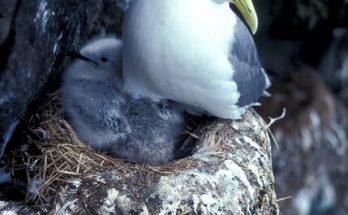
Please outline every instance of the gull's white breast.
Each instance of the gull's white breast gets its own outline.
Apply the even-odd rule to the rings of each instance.
[[[227,95],[237,91],[237,85],[232,81],[233,69],[228,59],[230,47],[233,43],[233,32],[236,21],[235,15],[230,9],[228,3],[217,4],[214,0],[136,0],[127,11],[123,27],[124,69],[124,78],[127,89],[141,96],[148,96],[154,99],[167,98],[198,107],[202,107],[208,111],[225,102],[231,106],[237,102],[239,95],[232,97]]]

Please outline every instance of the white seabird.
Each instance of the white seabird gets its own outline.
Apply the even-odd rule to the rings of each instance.
[[[221,118],[234,119],[240,118],[246,107],[253,105],[269,85],[269,81],[261,66],[256,48],[252,37],[248,29],[235,13],[230,8],[229,2],[234,3],[241,12],[254,33],[257,28],[257,18],[251,0],[166,0],[134,0],[131,4],[126,13],[123,25],[123,76],[126,90],[143,97],[148,97],[156,101],[164,98],[173,100],[183,104],[191,109],[199,110]]]
[[[184,121],[183,116],[180,111],[169,105],[160,106],[156,103],[147,98],[135,98],[130,94],[124,92],[122,88],[121,78],[122,52],[122,42],[116,38],[112,37],[100,38],[85,45],[80,52],[75,54],[77,58],[64,74],[63,79],[63,84],[61,88],[61,101],[63,109],[67,115],[69,122],[81,140],[95,150],[102,150],[112,155],[126,160],[132,162],[137,162],[153,164],[162,164],[174,159],[180,155],[180,147],[179,143],[180,135],[184,127]],[[168,112],[170,117],[164,119],[159,115],[163,111]]]

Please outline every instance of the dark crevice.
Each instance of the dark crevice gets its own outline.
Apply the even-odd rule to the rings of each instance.
[[[15,42],[15,38],[16,34],[15,29],[15,21],[21,4],[22,0],[18,0],[16,4],[12,19],[11,23],[11,27],[8,35],[4,42],[1,44],[0,45],[0,69],[0,74],[3,72],[6,65],[9,57],[11,53],[12,47],[14,46]],[[0,18],[4,18],[3,14],[0,14]]]
[[[1,192],[0,195],[0,199],[3,201],[23,201],[25,198],[25,188],[14,184],[8,183],[4,184],[0,184],[0,188]]]
[[[5,41],[1,44],[0,43],[0,48],[1,52],[0,53],[0,59],[2,59],[0,62],[0,72],[4,71],[6,65],[9,57],[11,53],[12,47],[14,46],[15,42],[15,33],[14,29],[11,29]]]

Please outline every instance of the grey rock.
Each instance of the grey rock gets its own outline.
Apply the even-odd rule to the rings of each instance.
[[[10,31],[13,18],[15,13],[17,2],[17,0],[1,0],[0,3],[1,6],[0,11],[0,45],[4,43],[8,36]]]
[[[337,93],[344,103],[348,106],[348,27],[344,28],[338,28],[333,31],[333,38],[331,43],[328,49],[320,63],[320,68],[319,66],[320,73],[323,78],[325,82],[333,91]]]
[[[15,202],[10,202],[0,201],[0,214],[6,215],[5,214],[24,215],[35,215],[42,214],[41,211],[32,209],[30,206],[27,206],[23,204]]]
[[[65,57],[67,52],[78,47],[92,37],[103,34],[120,34],[120,27],[122,11],[117,6],[116,0],[97,1],[93,0],[83,1],[63,1],[41,0],[39,1],[20,1],[17,10],[18,10],[11,27],[14,32],[14,45],[10,48],[11,52],[5,55],[9,58],[5,59],[7,63],[0,73],[0,157],[1,157],[5,147],[12,135],[16,127],[25,115],[29,104],[38,99],[42,94],[44,85],[53,88],[53,83],[56,81],[63,70],[66,58]],[[46,84],[49,79],[53,80]]]
[[[294,64],[300,61],[317,67],[321,59],[326,52],[329,45],[332,39],[332,30],[338,27],[348,26],[348,5],[345,0],[330,1],[322,0],[301,1],[263,0],[259,1],[253,1],[258,13],[260,24],[259,30],[255,37],[256,43],[259,49],[259,53],[265,68],[270,69],[278,73],[285,73],[291,70],[288,68],[293,68]]]
[[[279,198],[293,196],[279,203],[283,213],[304,215],[319,214],[344,214],[348,212],[344,196],[348,194],[348,190],[345,182],[348,181],[348,113],[345,107],[331,93],[316,74],[310,68],[302,66],[287,79],[280,82],[272,82],[273,86],[270,91],[273,96],[264,100],[260,111],[264,117],[277,116],[283,107],[287,107],[287,115],[284,120],[277,122],[272,129],[280,148],[273,148],[273,163],[276,180],[276,188]]]

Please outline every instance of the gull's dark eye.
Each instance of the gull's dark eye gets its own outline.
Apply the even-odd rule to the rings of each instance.
[[[102,57],[99,59],[103,62],[107,62],[109,60],[105,57]]]

